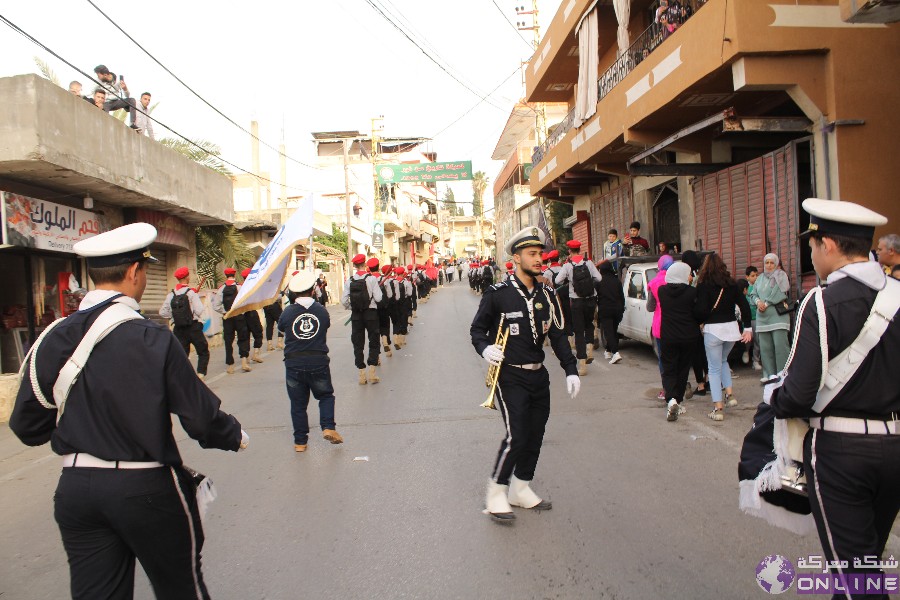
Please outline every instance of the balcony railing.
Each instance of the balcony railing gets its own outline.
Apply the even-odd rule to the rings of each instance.
[[[625,52],[598,78],[598,103],[602,99],[671,34],[705,4],[707,0],[682,0],[677,8],[672,6],[665,14],[666,20],[672,19],[672,31],[664,22],[655,22],[638,36]],[[557,145],[572,127],[574,120],[574,108],[554,130],[545,142],[534,150],[532,157],[532,166],[539,164],[548,152]]]

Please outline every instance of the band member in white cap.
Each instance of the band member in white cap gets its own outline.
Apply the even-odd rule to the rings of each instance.
[[[881,558],[900,505],[900,438],[897,420],[900,413],[900,389],[893,375],[900,363],[900,283],[885,276],[878,263],[867,259],[876,227],[887,223],[887,218],[855,203],[807,198],[802,206],[810,216],[809,228],[800,236],[809,240],[813,265],[825,289],[813,291],[801,310],[793,358],[782,386],[774,391],[770,402],[778,418],[808,417],[810,428],[803,442],[803,465],[811,508],[828,563],[842,575],[860,574],[879,577],[880,571],[873,563]]]
[[[545,243],[545,235],[538,228],[530,227],[522,230],[512,237],[506,248],[506,255],[512,255],[516,268],[513,278],[487,288],[470,328],[472,343],[478,353],[491,365],[500,366],[495,402],[503,418],[506,430],[487,489],[486,512],[497,521],[509,522],[515,518],[511,505],[529,509],[546,510],[551,508],[551,502],[542,499],[530,488],[541,449],[544,432],[550,411],[549,375],[544,365],[543,341],[549,336],[553,350],[566,374],[566,389],[574,399],[580,388],[580,380],[576,373],[576,362],[565,335],[561,308],[552,288],[536,281],[541,274],[541,252]],[[505,349],[495,343],[500,323],[508,334]]]
[[[77,312],[45,330],[22,365],[29,376],[22,380],[9,426],[23,442],[34,447],[50,441],[52,450],[63,457],[63,467],[54,500],[55,514],[70,567],[72,598],[132,598],[136,558],[141,564],[158,598],[209,598],[199,564],[204,537],[192,478],[184,468],[172,430],[171,415],[176,415],[185,431],[203,447],[235,451],[248,446],[249,439],[233,416],[220,411],[220,400],[196,375],[183,349],[168,328],[140,316],[139,303],[147,283],[147,263],[155,260],[148,249],[158,234],[152,225],[136,222],[74,244],[75,253],[87,258],[89,274],[97,288],[85,295]]]
[[[330,326],[330,315],[323,305],[315,301],[312,296],[316,281],[315,273],[302,271],[290,278],[288,297],[290,304],[279,317],[278,328],[285,336],[285,349],[284,356],[287,390],[291,405],[291,416],[294,432],[294,448],[296,452],[305,452],[307,448],[309,429],[307,410],[310,391],[319,403],[319,416],[324,439],[333,444],[341,444],[343,440],[336,430],[334,418],[335,398],[331,377],[327,343],[327,331]]]

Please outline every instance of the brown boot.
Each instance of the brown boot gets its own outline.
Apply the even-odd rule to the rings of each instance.
[[[400,341],[402,337],[402,336],[398,334],[394,334],[393,338],[394,340],[394,348],[398,350],[402,348]]]
[[[247,358],[246,357],[241,359],[241,367],[244,372],[248,372],[252,371],[252,369]]]
[[[227,365],[226,372],[226,373],[230,375],[235,373],[235,368],[234,364],[229,364],[231,365]]]
[[[307,449],[307,444],[295,444],[294,446],[295,452],[299,453],[301,452],[305,452]]]
[[[376,384],[380,382],[380,378],[377,375],[375,366],[370,365],[368,368],[368,379],[369,383]]]
[[[359,369],[359,385],[365,385],[368,383],[366,375],[366,369]]]
[[[590,364],[592,363],[594,359],[593,352],[593,348],[592,344],[587,344],[586,347],[586,364]]]
[[[343,439],[341,435],[335,430],[331,429],[323,430],[323,438],[328,441],[332,444],[339,444],[343,443]]]
[[[582,377],[587,375],[587,372],[586,359],[578,359],[578,375]]]
[[[285,347],[284,344],[284,339],[283,337],[279,337],[276,345],[277,349],[282,349]]]
[[[255,348],[252,355],[252,361],[258,363],[262,363],[264,362],[260,355],[261,350],[259,348]]]
[[[267,350],[270,352],[274,351],[275,349],[274,343],[271,340],[267,342]]]
[[[383,348],[385,353],[387,357],[392,357],[392,353],[390,341],[388,336],[381,336]]]

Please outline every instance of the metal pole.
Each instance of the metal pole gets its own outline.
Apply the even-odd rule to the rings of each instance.
[[[351,222],[352,216],[352,211],[350,194],[349,173],[349,168],[348,164],[349,158],[349,144],[353,141],[350,139],[343,139],[343,159],[344,169],[345,191],[345,198],[347,225],[347,265],[352,264],[352,247],[351,240],[352,226]]]

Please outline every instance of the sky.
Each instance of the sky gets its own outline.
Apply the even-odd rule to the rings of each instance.
[[[490,178],[485,205],[492,205],[492,182],[504,163],[490,158],[512,107],[524,94],[520,64],[531,55],[532,31],[517,32],[511,23],[531,18],[516,15],[514,6],[526,4],[523,0],[459,0],[450,3],[431,0],[288,0],[262,2],[189,0],[142,3],[91,0],[153,56],[220,111],[249,131],[251,119],[259,121],[261,140],[277,148],[283,137],[288,158],[288,194],[297,195],[328,191],[317,180],[317,172],[290,159],[315,165],[311,131],[357,130],[369,134],[373,117],[384,116],[382,135],[434,138],[425,149],[437,152],[439,161],[473,160],[473,170],[483,170]],[[124,77],[133,97],[147,90],[159,104],[152,117],[189,138],[210,140],[220,145],[225,159],[251,171],[250,137],[198,99],[109,22],[88,0],[48,0],[41,2],[2,3],[1,14],[74,65],[92,75],[94,66],[101,63]],[[0,76],[39,72],[34,57],[46,60],[65,87],[72,78],[84,82],[86,95],[93,86],[85,77],[0,22]],[[374,3],[463,83],[459,83],[430,60],[373,7]],[[277,152],[261,147],[261,169],[279,180]],[[540,0],[540,25],[545,29],[558,9],[560,0]],[[472,200],[471,182],[452,183],[456,200]],[[497,88],[484,102],[479,98]]]

